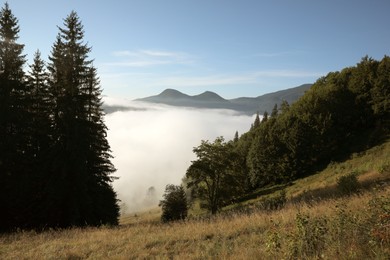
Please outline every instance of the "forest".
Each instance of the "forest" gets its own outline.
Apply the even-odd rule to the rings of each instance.
[[[8,231],[18,229],[28,229],[57,228],[73,226],[92,226],[118,223],[119,210],[116,195],[111,185],[115,168],[111,162],[110,147],[106,139],[107,128],[104,123],[100,86],[97,72],[89,55],[91,48],[84,41],[84,30],[77,13],[73,11],[67,16],[54,41],[48,63],[44,62],[38,49],[34,56],[33,64],[28,65],[28,71],[25,73],[26,57],[23,53],[24,45],[18,42],[19,25],[7,2],[0,10],[0,188],[0,206],[2,210],[0,217],[0,231]]]
[[[72,12],[67,16],[54,41],[48,64],[42,58],[38,49],[35,54],[33,62],[25,72],[26,56],[23,52],[24,45],[18,42],[19,22],[6,2],[0,12],[0,137],[0,201],[2,212],[0,216],[0,231],[11,231],[19,229],[40,229],[82,226],[117,225],[119,216],[118,200],[112,186],[115,170],[108,141],[101,98],[102,92],[97,72],[90,57],[91,47],[85,43],[83,26],[76,12]],[[185,203],[175,203],[186,201],[190,204],[196,200],[213,215],[218,213],[222,207],[244,200],[260,189],[281,184],[287,185],[295,180],[312,175],[334,162],[343,160],[355,152],[364,151],[386,140],[390,132],[390,57],[385,56],[379,61],[366,56],[357,65],[323,76],[293,105],[286,102],[261,116],[257,115],[249,132],[240,135],[236,132],[234,140],[227,141],[221,136],[212,141],[202,140],[199,146],[193,149],[197,159],[192,162],[184,176],[182,187],[168,185],[164,199],[159,203],[163,208],[163,221],[186,219],[188,207]],[[181,212],[166,212],[170,205],[178,205]]]
[[[355,66],[346,68],[337,72],[332,72],[316,81],[314,85],[297,101],[291,105],[284,101],[279,109],[276,104],[270,114],[266,110],[261,120],[258,114],[249,132],[245,133],[240,136],[236,131],[234,140],[226,142],[222,136],[213,141],[202,140],[200,145],[193,150],[197,158],[187,170],[184,180],[183,185],[188,188],[189,201],[201,200],[201,206],[207,209],[211,214],[215,214],[224,206],[244,200],[250,197],[256,190],[283,184],[288,185],[295,180],[312,175],[325,168],[328,164],[346,159],[353,153],[366,150],[387,140],[390,128],[390,57],[386,56],[380,61],[375,60],[366,56]]]

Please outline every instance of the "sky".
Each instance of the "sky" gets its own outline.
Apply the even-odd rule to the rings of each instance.
[[[46,61],[58,32],[58,26],[63,27],[63,19],[73,10],[77,12],[84,26],[86,42],[93,48],[90,56],[98,70],[104,96],[132,99],[156,95],[169,87],[191,95],[195,95],[207,91],[213,91],[225,98],[233,98],[245,96],[253,97],[315,81],[329,72],[356,65],[365,54],[377,60],[390,53],[390,35],[388,17],[390,1],[386,0],[317,0],[275,0],[271,1],[249,0],[131,0],[94,1],[66,0],[8,0],[9,6],[19,21],[20,31],[19,43],[25,44],[25,53],[31,63],[34,52],[39,49]]]

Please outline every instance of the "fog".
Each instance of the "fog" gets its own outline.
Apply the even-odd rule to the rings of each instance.
[[[233,111],[225,110],[181,108],[121,100],[105,99],[106,104],[113,105],[117,104],[135,108],[130,111],[121,111],[106,115],[105,120],[108,130],[108,139],[114,157],[112,161],[117,170],[114,175],[120,178],[112,183],[117,194],[123,209],[128,213],[135,212],[150,207],[156,207],[164,191],[167,184],[180,184],[183,177],[192,160],[196,158],[192,150],[200,144],[201,140],[208,140],[212,141],[219,136],[224,136],[226,140],[231,140],[237,130],[241,134],[247,131],[255,118],[244,115],[240,115]],[[148,188],[154,187],[152,194]]]

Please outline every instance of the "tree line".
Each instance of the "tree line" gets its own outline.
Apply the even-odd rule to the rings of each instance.
[[[23,53],[24,45],[17,42],[20,27],[7,2],[0,10],[0,205],[1,209],[0,220],[0,230],[5,231],[20,228],[39,228],[113,224],[117,224],[119,212],[116,196],[111,184],[115,169],[111,161],[110,147],[107,141],[101,97],[101,89],[97,72],[89,55],[91,48],[84,41],[84,28],[77,13],[73,11],[65,18],[52,47],[48,64],[42,59],[39,50],[34,54],[33,63],[28,66],[28,71],[25,73],[26,57]]]
[[[197,157],[191,164],[186,173],[184,185],[194,198],[200,200],[202,206],[212,214],[217,213],[222,207],[235,202],[259,189],[280,184],[286,184],[300,178],[314,174],[325,167],[331,162],[345,159],[352,153],[362,151],[387,139],[390,132],[390,57],[386,56],[380,61],[375,60],[366,56],[355,66],[331,73],[318,79],[308,91],[297,101],[291,105],[286,102],[274,107],[270,114],[266,111],[260,120],[258,113],[249,131],[240,136],[236,132],[233,140],[227,142],[220,136],[212,142],[202,140],[200,145],[193,150]]]

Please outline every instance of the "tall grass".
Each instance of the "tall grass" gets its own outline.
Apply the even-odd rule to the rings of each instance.
[[[115,228],[106,227],[81,229],[77,228],[57,231],[49,230],[41,233],[29,232],[20,232],[0,236],[0,259],[133,259],[137,258],[186,259],[257,259],[261,258],[282,259],[316,259],[320,258],[331,259],[389,259],[390,255],[390,187],[381,190],[343,198],[318,202],[315,206],[304,203],[290,204],[278,211],[268,212],[260,211],[249,215],[237,213],[233,216],[202,220],[193,220],[171,224],[143,223],[125,225]]]

